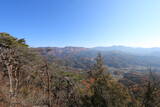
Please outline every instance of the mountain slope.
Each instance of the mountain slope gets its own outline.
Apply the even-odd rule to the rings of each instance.
[[[76,47],[72,47],[56,48],[58,47],[36,48],[37,52],[38,51],[49,60],[52,61],[59,60],[63,60],[63,64],[74,67],[79,68],[84,68],[92,63],[94,63],[93,60],[97,55],[99,53],[101,53],[103,55],[105,64],[111,67],[120,68],[132,67],[137,66],[145,66],[160,67],[160,54],[157,53],[160,53],[160,48],[133,48],[121,46],[113,46],[111,47],[104,47],[88,48]]]

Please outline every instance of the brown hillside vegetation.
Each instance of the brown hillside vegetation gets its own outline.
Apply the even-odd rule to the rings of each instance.
[[[12,36],[6,33],[0,33],[0,107],[160,107],[160,89],[159,76],[154,74],[150,69],[150,74],[142,75],[135,73],[126,73],[123,77],[119,79],[113,77],[108,70],[108,68],[104,64],[103,58],[101,54],[97,55],[93,62],[87,65],[87,69],[77,69],[67,65],[63,64],[63,60],[57,60],[56,57],[47,58],[40,53],[41,49],[32,49],[26,44],[24,39],[19,39]],[[85,48],[73,49],[75,48],[67,47],[64,52],[58,49],[53,52],[57,54],[68,52],[67,50],[69,50],[75,54],[82,50],[86,50]],[[48,48],[48,52],[51,52],[50,48]],[[54,60],[49,59],[51,58],[55,58]],[[77,63],[71,62],[76,65]],[[62,61],[61,63],[58,61]]]

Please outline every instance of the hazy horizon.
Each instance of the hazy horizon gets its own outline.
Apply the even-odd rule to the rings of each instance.
[[[48,47],[52,47],[50,48],[54,47],[61,48],[71,47],[84,48],[101,48],[114,47],[120,47],[133,48],[147,48],[145,49],[152,48],[160,48],[160,47],[147,47],[135,46],[131,46],[119,45],[115,45],[101,46],[88,47],[86,46],[71,46],[67,45],[69,46],[38,46],[36,47],[32,46],[34,47],[30,46],[30,47],[35,48],[41,48],[45,47],[43,48]]]

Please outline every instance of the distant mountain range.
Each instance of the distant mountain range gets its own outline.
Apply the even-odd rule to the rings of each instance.
[[[98,53],[101,53],[103,55],[105,64],[112,67],[118,68],[122,68],[138,66],[147,66],[160,67],[160,48],[137,48],[121,46],[113,46],[109,47],[98,47],[92,48],[74,47],[66,47],[62,48],[54,47],[46,47],[36,48],[37,52],[38,51],[44,56],[48,58],[48,60],[52,60],[57,59],[65,61],[65,63],[71,66],[76,67],[82,68],[88,64],[93,63],[93,59],[96,57]]]
[[[97,47],[93,48],[94,50],[103,51],[119,51],[131,54],[140,55],[145,55],[154,56],[158,56],[156,55],[160,56],[160,55],[157,54],[160,53],[160,47],[149,48],[145,48],[135,47],[137,48],[122,46],[112,46],[110,47]]]

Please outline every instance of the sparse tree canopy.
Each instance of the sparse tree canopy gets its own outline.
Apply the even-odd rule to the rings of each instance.
[[[37,50],[33,48],[29,48],[24,39],[19,39],[12,36],[6,33],[0,33],[0,107],[15,107],[13,106],[22,107],[38,106],[59,107],[160,107],[160,85],[158,80],[159,76],[157,74],[155,79],[153,75],[149,76],[153,78],[146,78],[138,79],[141,77],[135,73],[124,73],[122,70],[120,74],[118,69],[115,74],[114,75],[118,74],[118,76],[124,74],[126,76],[119,78],[114,77],[109,70],[109,68],[104,65],[102,54],[98,54],[98,55],[92,63],[82,60],[86,63],[80,64],[78,59],[68,59],[69,61],[62,62],[67,56],[62,56],[65,58],[56,60],[56,56],[47,58],[41,55]],[[86,69],[86,65],[84,69],[77,69],[70,65],[83,66],[85,64],[90,66]],[[51,52],[53,50],[47,49],[47,52]]]

